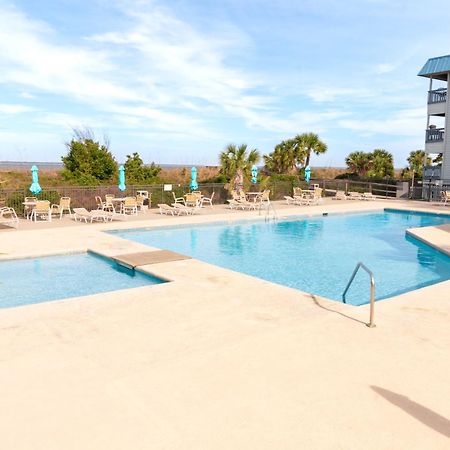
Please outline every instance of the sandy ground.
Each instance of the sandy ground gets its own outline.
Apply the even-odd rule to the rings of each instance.
[[[147,271],[173,281],[165,284],[16,308],[0,310],[0,446],[1,450],[127,449],[450,449],[450,280],[376,304],[376,328],[367,328],[368,307],[351,307],[194,260],[187,260],[144,266]],[[75,226],[69,222],[50,228],[0,232],[0,259],[91,249],[110,255],[149,248],[102,233],[110,224]],[[317,207],[296,208],[277,206],[280,215],[307,214],[392,207],[394,202],[327,202]],[[212,220],[257,219],[257,213],[228,213],[218,208],[213,215],[206,212],[191,218],[160,218],[153,214],[139,222],[139,227],[178,223],[204,223]],[[439,229],[423,237],[448,246],[450,234]],[[112,228],[136,227],[137,221],[114,223]],[[395,207],[411,209],[412,203],[395,202]],[[426,204],[415,207],[430,209]]]

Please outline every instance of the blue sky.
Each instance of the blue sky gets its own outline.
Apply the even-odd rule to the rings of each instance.
[[[423,147],[428,80],[417,77],[417,73],[428,58],[450,53],[450,10],[447,0],[418,1],[374,0],[312,0],[294,2],[286,0],[159,1],[131,0],[70,0],[10,1],[0,0],[0,160],[59,161],[74,127],[90,126],[99,138],[109,136],[112,151],[120,162],[131,152],[138,151],[146,162],[193,164],[215,164],[219,152],[230,142],[247,144],[267,154],[281,140],[302,132],[315,131],[329,145],[328,154],[312,159],[312,165],[343,166],[345,157],[351,151],[384,148],[394,153],[396,167],[404,166],[408,151]]]

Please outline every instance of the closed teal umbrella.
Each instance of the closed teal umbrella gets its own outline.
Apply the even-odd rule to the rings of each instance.
[[[256,165],[253,165],[251,169],[252,178],[251,179],[251,183],[256,185],[257,181],[258,170]]]
[[[38,167],[34,164],[31,168],[32,178],[32,183],[29,189],[32,194],[37,195],[42,191],[42,190],[39,184],[38,175]]]
[[[119,168],[119,183],[118,187],[121,192],[125,191],[126,190],[125,179],[125,170],[123,165],[122,164]]]
[[[191,172],[191,178],[190,187],[191,191],[194,191],[198,189],[198,184],[196,179],[197,177],[197,171],[196,167],[192,167]]]
[[[304,172],[305,180],[308,184],[309,183],[311,175],[311,169],[308,165],[305,169],[305,174]]]

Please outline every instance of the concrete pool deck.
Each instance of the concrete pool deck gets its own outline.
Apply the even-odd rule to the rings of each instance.
[[[199,449],[448,449],[450,444],[450,326],[450,280],[376,303],[375,329],[367,329],[368,307],[353,307],[317,297],[192,259],[142,266],[145,270],[174,282],[10,309],[0,310],[0,379],[2,419],[0,425],[2,448],[9,449]],[[102,230],[259,218],[257,213],[217,211],[192,217],[160,218],[150,212],[148,219],[104,224],[82,224],[0,232],[0,259],[91,250],[111,256],[127,253],[149,251],[149,247],[106,234]],[[388,207],[442,212],[447,210],[413,202],[330,202],[314,207],[276,207],[280,216],[372,210]],[[437,227],[421,237],[449,246],[450,232]]]

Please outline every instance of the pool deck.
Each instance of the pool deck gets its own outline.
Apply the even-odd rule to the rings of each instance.
[[[450,280],[376,303],[375,328],[367,328],[368,306],[351,307],[189,258],[139,267],[172,283],[0,310],[1,448],[19,450],[223,449],[390,449],[448,449],[450,445]],[[74,224],[69,220],[38,224],[24,223],[19,231],[0,230],[0,259],[92,250],[110,256],[148,251],[152,248],[101,232],[105,230],[242,220],[264,220],[258,213],[229,211],[219,207],[192,217],[161,217],[152,212],[138,219],[104,224]],[[325,201],[322,205],[302,208],[276,204],[279,217],[377,210],[388,208],[450,213],[450,209],[416,202],[386,201]],[[446,226],[410,230],[417,237],[447,252],[450,247],[450,229]]]

